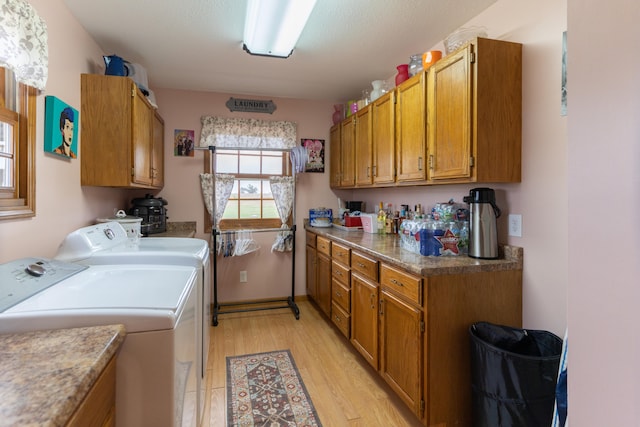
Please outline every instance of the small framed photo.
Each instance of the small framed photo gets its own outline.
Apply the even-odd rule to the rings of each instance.
[[[302,146],[306,147],[307,155],[307,161],[305,165],[305,172],[315,172],[324,173],[325,164],[324,157],[325,150],[324,149],[325,144],[325,140],[317,139],[301,139]]]
[[[183,156],[194,157],[194,142],[195,134],[194,130],[174,129],[174,156]]]
[[[61,100],[54,96],[45,96],[45,132],[44,149],[45,151],[65,158],[76,159],[78,151],[77,148],[78,141],[79,119],[78,111]]]

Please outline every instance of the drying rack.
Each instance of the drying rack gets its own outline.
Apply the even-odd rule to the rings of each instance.
[[[269,232],[291,232],[292,244],[291,283],[291,294],[285,298],[274,298],[251,302],[227,303],[222,304],[218,302],[217,257],[217,239],[224,234],[235,233],[235,230],[224,230],[216,229],[215,217],[216,211],[215,182],[216,146],[209,146],[208,149],[210,153],[210,168],[213,179],[213,199],[211,216],[212,222],[212,231],[213,249],[216,252],[213,257],[213,315],[212,322],[213,326],[218,326],[218,316],[222,314],[276,309],[287,308],[291,309],[298,321],[300,312],[295,300],[295,253],[296,249],[295,244],[296,221],[295,214],[295,200],[296,196],[295,185],[296,178],[295,173],[295,168],[292,168],[292,174],[294,185],[292,209],[291,215],[292,221],[292,225],[289,229],[281,228],[272,228],[256,229],[250,230],[254,233]],[[221,149],[230,150],[271,151],[290,152],[290,149],[260,148],[228,147],[221,147]]]

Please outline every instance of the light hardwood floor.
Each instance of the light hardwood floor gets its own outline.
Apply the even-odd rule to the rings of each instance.
[[[209,427],[226,427],[226,357],[230,356],[287,349],[291,351],[303,381],[324,427],[356,426],[361,427],[403,427],[422,426],[419,421],[394,394],[382,379],[352,347],[350,343],[327,320],[310,301],[296,301],[300,310],[300,319],[296,320],[291,310],[286,309],[224,314],[219,316],[219,326],[210,327],[211,341],[209,364],[208,386],[210,394],[205,407],[203,427],[207,427],[206,420],[210,420]]]

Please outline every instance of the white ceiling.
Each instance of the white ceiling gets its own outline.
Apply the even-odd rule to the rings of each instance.
[[[410,54],[420,53],[440,43],[447,35],[484,10],[497,0],[318,0],[309,20],[291,57],[286,59],[251,56],[242,50],[242,41],[246,0],[64,0],[71,12],[93,37],[106,54],[115,54],[146,67],[150,87],[219,92],[266,97],[285,97],[306,99],[346,100],[358,97],[363,89],[370,88],[371,80],[386,79],[395,74],[395,65],[408,62]]]

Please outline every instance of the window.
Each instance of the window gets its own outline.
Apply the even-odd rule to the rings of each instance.
[[[35,131],[36,109],[36,89],[21,83],[17,83],[12,72],[0,67],[0,220],[24,217],[31,217],[35,215]]]
[[[281,223],[270,186],[269,176],[281,176],[290,174],[287,166],[288,155],[282,151],[252,150],[251,151],[219,149],[216,154],[216,172],[235,175],[236,178],[231,195],[227,203],[221,222],[222,228],[279,227]]]

